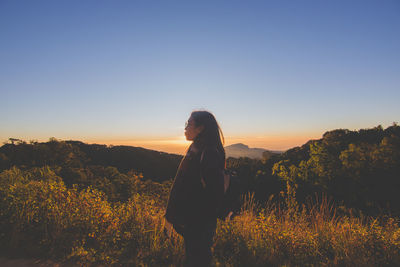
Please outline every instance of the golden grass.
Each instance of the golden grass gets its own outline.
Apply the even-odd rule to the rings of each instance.
[[[163,231],[164,223],[163,218],[164,206],[154,200],[161,196],[148,194],[136,194],[130,198],[128,202],[111,205],[101,192],[90,188],[81,192],[75,188],[69,189],[48,170],[43,169],[38,178],[16,169],[0,173],[0,195],[1,199],[0,212],[0,244],[3,252],[17,256],[46,257],[61,261],[68,261],[81,266],[116,265],[143,266],[181,266],[184,254],[183,239],[175,233],[171,239]],[[213,252],[213,261],[215,266],[400,266],[400,227],[395,219],[358,218],[336,214],[333,204],[324,197],[302,207],[294,206],[284,199],[283,203],[269,201],[264,207],[256,203],[253,195],[249,194],[244,197],[241,213],[229,221],[218,221]]]

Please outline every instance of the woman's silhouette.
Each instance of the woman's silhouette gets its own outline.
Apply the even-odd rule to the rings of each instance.
[[[165,215],[167,225],[170,223],[176,231],[183,236],[185,245],[185,266],[210,266],[212,257],[211,252],[211,247],[216,228],[217,216],[217,209],[221,203],[224,192],[224,179],[223,173],[225,165],[225,153],[223,145],[224,140],[222,132],[213,114],[207,111],[193,111],[189,119],[186,124],[185,131],[186,139],[193,141],[187,151],[178,168],[170,194]]]

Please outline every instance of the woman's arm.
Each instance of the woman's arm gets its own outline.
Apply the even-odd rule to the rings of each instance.
[[[224,192],[224,167],[222,155],[220,153],[216,148],[205,148],[202,155],[200,163],[201,169],[201,176],[204,181],[205,187],[205,197],[206,195],[205,203],[205,207],[207,211],[216,216],[217,209],[221,204],[223,198]]]

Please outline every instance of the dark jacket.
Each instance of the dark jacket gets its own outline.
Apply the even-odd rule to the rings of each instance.
[[[171,190],[165,214],[166,219],[174,225],[180,225],[182,226],[190,224],[204,223],[210,221],[215,221],[217,217],[217,209],[221,203],[224,192],[224,179],[223,172],[225,165],[225,157],[224,153],[211,146],[203,145],[193,142],[185,156],[180,163]],[[203,184],[200,177],[203,177],[204,184]]]

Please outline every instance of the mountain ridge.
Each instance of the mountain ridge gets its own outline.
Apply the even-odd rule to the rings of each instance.
[[[280,154],[284,152],[282,151],[274,151],[262,148],[250,148],[249,146],[242,143],[236,143],[231,145],[223,147],[225,148],[226,156],[229,157],[237,158],[244,157],[248,157],[254,159],[261,159],[264,157],[269,157],[275,154]]]

